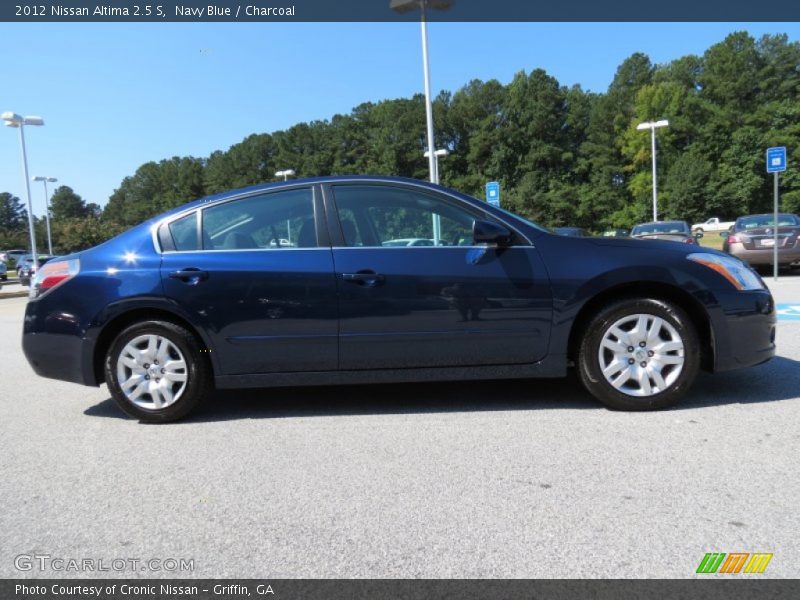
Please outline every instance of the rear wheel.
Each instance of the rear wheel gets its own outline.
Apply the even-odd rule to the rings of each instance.
[[[590,322],[579,350],[578,365],[579,377],[589,392],[606,405],[614,409],[631,410],[648,410],[669,407],[678,402],[695,380],[700,365],[700,343],[695,327],[685,311],[673,303],[656,299],[632,298],[617,301],[601,309]]]
[[[146,422],[165,422],[177,420],[185,416],[197,407],[213,388],[210,368],[201,353],[201,347],[194,335],[184,328],[173,323],[161,321],[145,321],[131,325],[120,333],[112,344],[106,357],[104,368],[106,382],[115,401],[128,414]]]

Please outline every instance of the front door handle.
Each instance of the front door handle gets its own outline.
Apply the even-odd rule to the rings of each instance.
[[[202,270],[195,268],[187,268],[169,273],[169,278],[176,279],[192,285],[195,285],[201,281],[208,279],[209,275],[207,271]]]
[[[368,270],[364,270],[356,273],[343,273],[342,276],[343,280],[349,282],[368,287],[374,287],[378,285],[383,284],[385,280],[385,276]]]

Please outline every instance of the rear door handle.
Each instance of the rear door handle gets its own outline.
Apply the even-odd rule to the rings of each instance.
[[[201,281],[208,279],[209,275],[207,271],[202,270],[195,268],[186,268],[181,270],[170,272],[168,276],[173,279],[177,279],[184,282],[189,283],[194,285]]]
[[[356,273],[343,273],[342,276],[343,280],[349,282],[368,287],[373,287],[385,282],[385,276],[371,271],[364,270]]]

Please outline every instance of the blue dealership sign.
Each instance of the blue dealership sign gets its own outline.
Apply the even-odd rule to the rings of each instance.
[[[490,204],[496,207],[500,207],[500,186],[499,182],[493,181],[486,183],[486,201]]]
[[[785,171],[787,167],[786,152],[786,147],[773,147],[767,149],[766,156],[766,164],[768,173],[780,172]]]

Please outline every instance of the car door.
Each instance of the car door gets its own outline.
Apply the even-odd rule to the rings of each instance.
[[[340,369],[363,369],[438,367],[496,364],[521,364],[535,362],[543,357],[547,348],[552,308],[549,280],[537,251],[525,240],[507,248],[497,249],[473,245],[472,226],[476,219],[492,219],[484,212],[450,196],[431,193],[420,187],[397,184],[343,183],[324,187],[332,240],[340,313]]]
[[[338,364],[336,289],[331,251],[324,222],[320,220],[323,210],[317,188],[303,186],[290,189],[259,193],[202,208],[161,225],[158,236],[164,250],[161,269],[164,292],[211,338],[215,361],[225,375],[322,370],[335,370]]]

